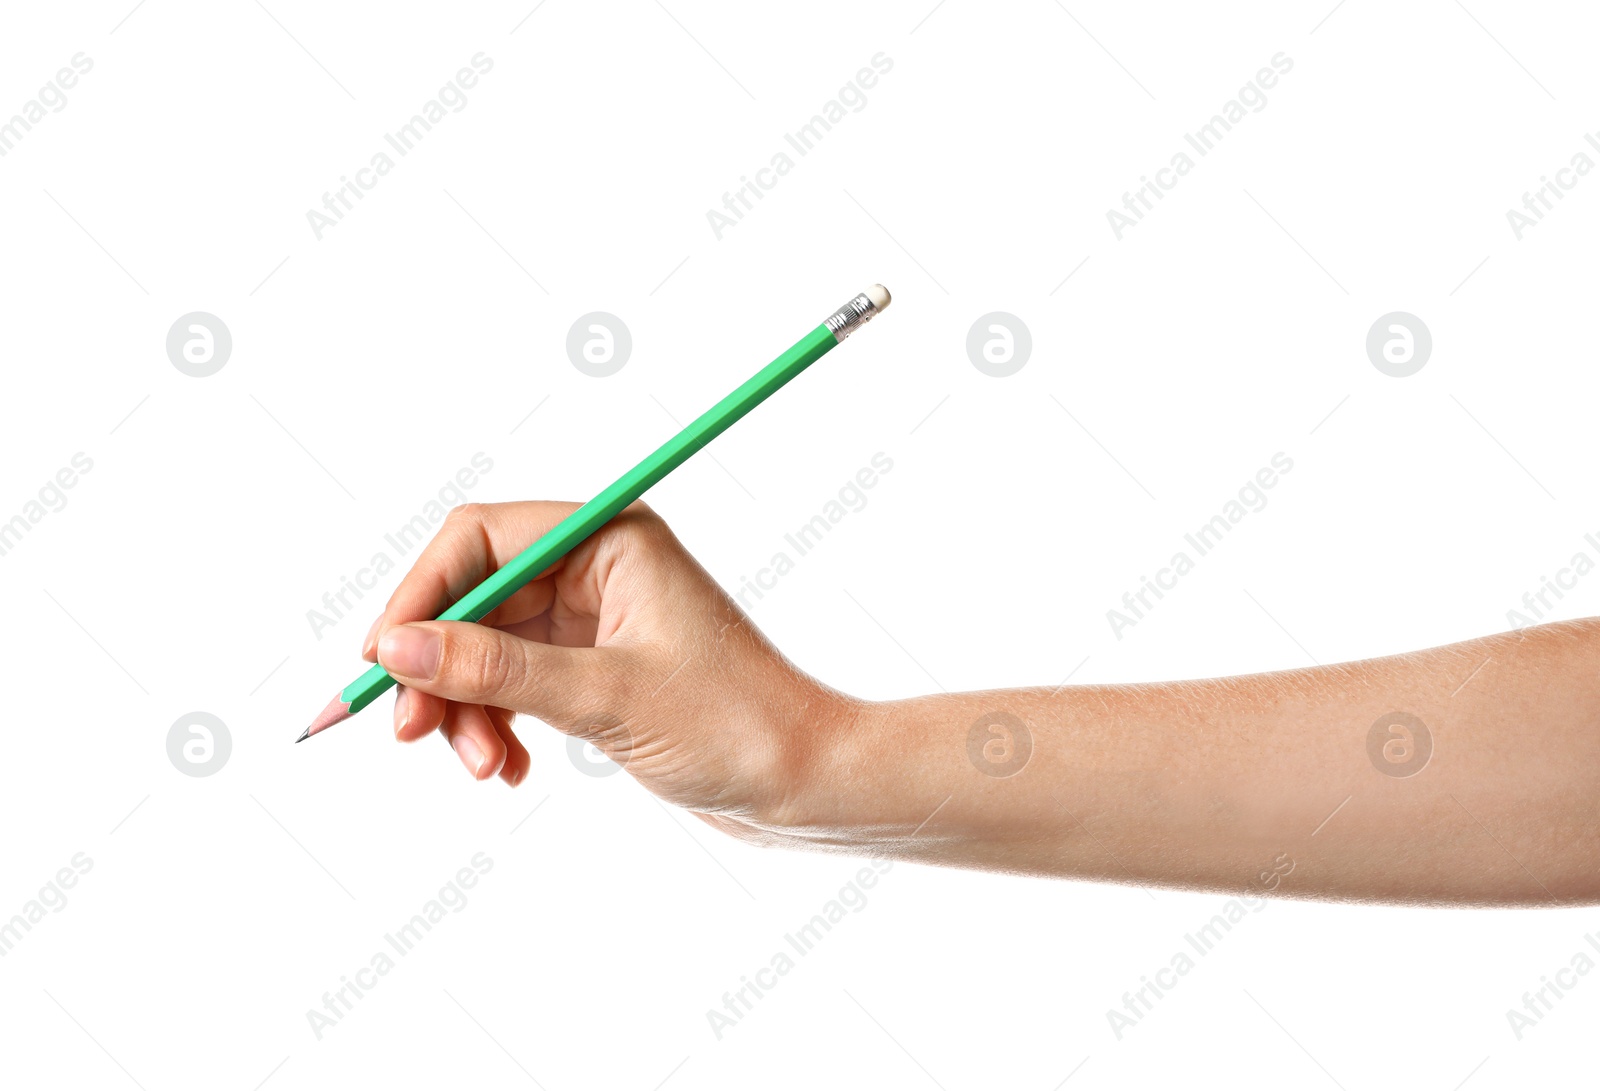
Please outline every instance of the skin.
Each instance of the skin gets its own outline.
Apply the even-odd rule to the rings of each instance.
[[[1025,874],[1258,895],[1455,905],[1573,905],[1600,901],[1600,619],[1554,624],[1390,658],[1272,674],[1152,685],[1059,687],[935,695],[882,703],[854,699],[806,674],[777,651],[648,506],[636,503],[477,625],[428,620],[578,505],[531,501],[455,509],[374,623],[363,650],[400,680],[394,731],[405,742],[441,731],[474,777],[521,783],[531,762],[513,727],[518,712],[592,742],[655,794],[743,841]]]

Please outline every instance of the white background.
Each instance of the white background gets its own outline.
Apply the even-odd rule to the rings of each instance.
[[[851,860],[748,849],[658,805],[626,776],[584,776],[556,734],[524,720],[535,768],[521,788],[471,781],[439,741],[395,745],[384,704],[305,747],[290,742],[358,667],[358,643],[399,569],[319,639],[306,617],[480,450],[494,460],[471,499],[586,498],[870,281],[894,290],[891,311],[655,490],[649,499],[722,584],[735,590],[878,451],[895,463],[868,499],[751,612],[802,667],[865,698],[1027,684],[1175,679],[1332,663],[1485,635],[1600,529],[1592,502],[1594,257],[1600,178],[1586,177],[1520,242],[1505,217],[1597,127],[1593,15],[1579,6],[1504,3],[1140,5],[1070,2],[717,5],[698,0],[334,6],[328,4],[123,2],[6,7],[0,39],[0,116],[17,110],[80,51],[94,69],[0,161],[5,388],[0,519],[10,519],[79,451],[94,467],[0,562],[9,729],[0,789],[0,919],[17,912],[79,851],[93,868],[0,962],[1,1067],[29,1085],[168,1088],[409,1086],[574,1087],[1113,1087],[1215,1076],[1236,1087],[1524,1087],[1587,1072],[1600,984],[1587,978],[1519,1042],[1505,1018],[1600,927],[1595,911],[1439,911],[1275,902],[1252,915],[1120,1041],[1105,1017],[1222,905],[1218,897],[895,866],[853,913],[719,1041],[706,1017],[855,873]],[[1295,462],[1268,502],[1120,641],[1105,615],[1279,451]],[[494,861],[470,897],[319,1041],[306,1016],[479,851]],[[493,71],[320,242],[305,215],[480,51]],[[1294,70],[1119,242],[1105,214],[1281,51]],[[720,242],[705,215],[880,51],[894,67]],[[167,328],[190,311],[212,312],[232,330],[232,358],[212,378],[188,378],[166,358]],[[620,374],[591,379],[566,359],[567,327],[595,309],[623,317],[635,344]],[[1363,347],[1376,317],[1401,309],[1427,322],[1434,354],[1412,378],[1381,375]],[[1032,331],[1033,356],[1009,379],[979,373],[964,346],[975,318],[1013,313]],[[226,722],[233,753],[214,776],[182,776],[167,756],[168,728],[196,709]],[[1588,577],[1552,616],[1597,613],[1600,576]]]

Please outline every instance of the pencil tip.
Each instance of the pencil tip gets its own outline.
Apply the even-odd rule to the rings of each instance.
[[[297,743],[351,717],[350,705],[337,695],[296,741]]]

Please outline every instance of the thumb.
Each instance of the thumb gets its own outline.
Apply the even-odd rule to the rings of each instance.
[[[580,733],[592,722],[624,716],[630,697],[631,655],[618,648],[570,648],[530,641],[495,628],[467,622],[431,621],[390,626],[383,634],[377,646],[377,660],[400,684],[453,701],[511,709],[531,715],[567,732]]]

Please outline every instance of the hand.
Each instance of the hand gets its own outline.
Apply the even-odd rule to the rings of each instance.
[[[513,728],[519,712],[593,743],[659,797],[693,811],[729,832],[753,833],[787,811],[833,727],[847,721],[856,703],[798,670],[777,651],[649,508],[637,502],[476,624],[430,620],[575,509],[576,503],[522,502],[456,508],[399,586],[365,640],[364,657],[380,662],[401,684],[395,703],[395,736],[409,742],[439,729],[478,780],[497,775],[513,786],[527,777],[531,758]]]

